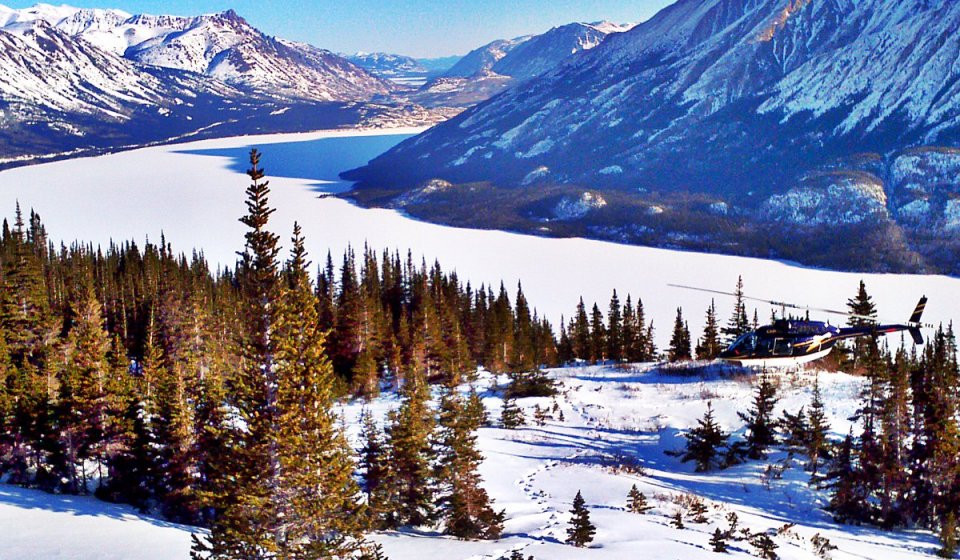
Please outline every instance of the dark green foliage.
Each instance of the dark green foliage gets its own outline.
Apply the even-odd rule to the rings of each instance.
[[[686,449],[681,458],[682,462],[694,461],[697,472],[705,472],[717,467],[720,463],[719,459],[721,450],[726,447],[729,434],[723,431],[716,422],[713,415],[712,405],[709,401],[704,417],[698,421],[698,426],[688,431],[685,435],[687,442]]]
[[[571,515],[569,526],[567,529],[567,543],[577,547],[583,547],[592,542],[597,528],[590,522],[589,511],[585,506],[585,502],[579,490],[575,497],[570,511]]]
[[[719,328],[717,320],[715,303],[711,299],[711,304],[706,313],[706,320],[703,335],[699,340],[696,349],[696,358],[699,360],[713,360],[718,356],[722,349]]]
[[[776,560],[780,557],[775,552],[779,547],[767,533],[757,533],[751,539],[751,545],[757,550],[757,556],[766,560]]]
[[[725,337],[725,343],[730,344],[742,335],[750,331],[750,324],[747,315],[745,301],[744,303],[743,281],[741,275],[738,279],[735,291],[734,311],[726,326],[721,330],[721,334]]]
[[[531,371],[510,374],[511,383],[505,388],[505,397],[512,398],[541,397],[550,397],[555,395],[557,391],[553,380],[542,370],[538,368]]]
[[[481,487],[481,479],[477,471],[483,459],[476,447],[476,430],[481,426],[476,417],[466,412],[467,404],[464,399],[449,389],[444,393],[440,406],[439,429],[436,454],[437,458],[435,479],[439,488],[437,499],[441,517],[445,519],[445,533],[463,539],[498,539],[503,529],[504,512],[495,512],[486,491]]]
[[[697,498],[690,504],[689,515],[691,516],[694,523],[702,524],[707,522],[706,514],[708,509],[701,499]]]
[[[636,485],[633,485],[627,496],[627,510],[633,513],[644,514],[648,511],[653,510],[652,506],[648,505],[647,499],[645,495],[637,489]]]
[[[403,401],[399,409],[391,413],[387,439],[389,469],[384,482],[388,498],[383,502],[389,505],[389,511],[384,512],[383,526],[390,528],[405,526],[422,526],[433,520],[435,513],[435,499],[431,468],[434,452],[429,442],[434,426],[434,417],[429,405],[429,389],[421,374],[415,372],[403,389]]]
[[[727,535],[718,528],[716,528],[709,541],[713,552],[720,553],[724,553],[728,552]]]
[[[691,344],[691,337],[687,323],[684,321],[681,308],[678,308],[668,353],[668,359],[672,362],[687,360],[692,359]]]
[[[514,429],[525,424],[525,416],[522,409],[517,404],[515,398],[504,396],[503,407],[501,411],[501,425],[507,429]]]
[[[776,395],[778,390],[768,375],[765,371],[760,376],[755,395],[750,409],[745,413],[738,413],[739,417],[746,422],[747,433],[745,441],[745,454],[752,459],[760,459],[766,456],[767,449],[776,443],[776,421],[773,415],[774,408],[778,399]]]

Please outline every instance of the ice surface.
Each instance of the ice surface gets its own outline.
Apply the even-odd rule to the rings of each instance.
[[[244,212],[246,154],[252,145],[260,148],[273,191],[270,201],[279,208],[271,224],[286,242],[295,219],[302,224],[313,263],[319,263],[331,249],[336,260],[348,243],[356,247],[397,248],[456,269],[462,280],[498,286],[501,278],[512,293],[520,279],[530,302],[556,326],[562,313],[569,317],[581,294],[589,304],[597,300],[604,310],[615,287],[623,301],[628,293],[643,300],[649,318],[654,319],[661,348],[667,344],[677,305],[682,307],[697,337],[711,296],[666,287],[669,282],[730,291],[742,274],[747,294],[829,308],[842,308],[863,277],[884,321],[905,321],[922,294],[931,298],[924,319],[937,324],[960,317],[960,279],[938,276],[842,273],[794,266],[782,262],[630,246],[585,239],[554,239],[503,232],[454,228],[420,222],[391,209],[362,209],[343,199],[319,196],[348,187],[336,178],[339,172],[359,165],[417,131],[409,129],[392,131],[340,132],[233,138],[143,149],[110,155],[29,166],[0,172],[0,210],[11,217],[15,202],[38,211],[55,239],[92,241],[105,244],[112,240],[158,240],[162,232],[177,250],[187,252],[199,247],[213,264],[232,265],[242,245],[244,226],[237,221]],[[732,301],[717,299],[719,315],[725,321],[732,310]],[[759,306],[760,320],[770,318],[770,308]]]

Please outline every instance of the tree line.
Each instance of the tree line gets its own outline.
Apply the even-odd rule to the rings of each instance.
[[[202,253],[177,256],[167,242],[110,244],[106,249],[80,244],[53,246],[37,213],[25,218],[18,207],[12,226],[4,221],[0,244],[0,473],[10,482],[62,493],[90,494],[157,512],[172,521],[210,528],[209,537],[196,538],[195,555],[206,558],[263,557],[379,557],[362,535],[369,528],[431,523],[460,538],[496,538],[503,515],[493,511],[476,471],[481,459],[473,435],[483,414],[479,401],[446,389],[436,411],[429,406],[430,386],[457,387],[481,366],[498,371],[556,364],[556,345],[550,324],[530,308],[519,286],[514,303],[502,285],[498,291],[461,284],[456,274],[384,251],[381,258],[366,247],[360,260],[348,248],[338,275],[330,258],[314,277],[299,226],[294,227],[289,256],[281,258],[278,237],[270,231],[269,188],[255,150],[248,175],[245,247],[235,268],[212,272]],[[376,395],[383,386],[399,389],[403,403],[386,421],[376,457],[367,445],[359,454],[350,448],[333,403],[341,397]]]

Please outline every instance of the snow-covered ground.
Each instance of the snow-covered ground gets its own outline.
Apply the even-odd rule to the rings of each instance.
[[[935,276],[852,274],[810,269],[772,261],[647,248],[580,239],[552,239],[494,231],[460,229],[419,222],[392,210],[364,209],[322,194],[344,190],[350,186],[338,180],[338,172],[361,165],[418,130],[399,129],[388,131],[346,131],[231,138],[149,148],[103,156],[62,161],[0,171],[0,213],[11,217],[15,202],[38,211],[55,239],[94,241],[159,239],[161,233],[181,252],[200,247],[211,262],[232,265],[242,245],[243,226],[236,219],[244,213],[246,155],[250,147],[260,147],[273,190],[271,202],[278,207],[272,225],[286,242],[294,220],[300,220],[314,262],[321,262],[330,248],[337,263],[345,245],[398,248],[441,263],[475,284],[504,282],[512,292],[520,279],[530,302],[556,325],[562,313],[568,317],[582,294],[588,305],[597,300],[604,311],[613,288],[642,298],[649,316],[656,322],[659,345],[666,345],[677,306],[682,306],[693,331],[698,334],[711,296],[666,287],[668,282],[730,291],[742,273],[748,294],[828,308],[842,308],[863,277],[878,306],[882,320],[905,321],[923,293],[931,298],[924,320],[946,322],[960,316],[960,279]],[[717,300],[720,317],[726,318],[732,310],[731,301]],[[760,306],[760,321],[769,319],[770,309]]]
[[[774,537],[781,559],[816,559],[809,538],[818,533],[839,547],[831,556],[836,559],[905,559],[929,557],[937,547],[930,534],[902,531],[889,534],[872,528],[836,525],[821,508],[827,496],[807,487],[808,474],[792,462],[780,478],[764,475],[766,465],[786,459],[777,452],[766,461],[749,463],[724,471],[699,474],[664,451],[682,448],[682,432],[695,425],[710,400],[724,429],[743,432],[736,413],[748,408],[753,390],[751,376],[674,377],[641,366],[625,368],[603,367],[567,368],[550,372],[562,384],[556,401],[559,412],[541,427],[532,423],[534,405],[552,409],[552,398],[521,399],[529,424],[518,429],[481,428],[478,441],[486,460],[480,470],[496,508],[506,509],[505,538],[496,542],[463,542],[426,532],[391,532],[374,535],[392,560],[420,560],[427,551],[435,558],[472,560],[495,559],[517,549],[540,560],[586,559],[717,559],[707,543],[715,527],[726,528],[726,514],[736,512],[742,526],[754,532],[773,531],[793,523],[787,532]],[[0,527],[5,528],[2,558],[131,558],[186,558],[190,535],[186,529],[135,515],[128,508],[100,503],[91,498],[65,498],[0,485]],[[837,437],[847,432],[862,380],[845,374],[818,374],[828,416]],[[596,540],[585,550],[563,544],[572,498],[581,490],[597,529]],[[780,410],[794,411],[809,402],[813,372],[780,375]],[[683,531],[670,526],[669,519],[684,496],[701,497],[709,508],[707,524],[687,522]],[[352,438],[356,439],[356,419],[365,405],[381,417],[399,402],[391,393],[368,404],[357,402],[344,406]],[[482,372],[478,386],[491,418],[497,420],[502,403],[492,375]],[[635,483],[656,508],[644,516],[625,511],[626,493]],[[733,542],[730,556],[745,558],[754,553],[749,543]],[[619,464],[633,464],[640,468],[617,470]]]

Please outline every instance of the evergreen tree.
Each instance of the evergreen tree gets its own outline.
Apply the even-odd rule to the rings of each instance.
[[[632,513],[643,514],[654,508],[648,505],[646,497],[643,493],[638,490],[634,483],[629,492],[627,498],[627,510]]]
[[[272,445],[276,450],[281,474],[274,498],[280,533],[278,547],[282,556],[300,558],[328,558],[349,555],[359,549],[362,527],[357,521],[363,517],[357,499],[358,489],[353,479],[354,464],[351,451],[333,410],[333,368],[325,353],[325,332],[318,328],[317,304],[309,278],[304,242],[298,225],[294,224],[291,257],[286,266],[275,325],[274,344],[277,387],[276,405],[278,413]]]
[[[221,510],[205,542],[194,536],[194,556],[216,559],[269,557],[280,552],[283,535],[277,522],[280,506],[275,493],[280,489],[281,463],[274,435],[278,427],[277,386],[274,331],[279,293],[278,237],[266,228],[273,211],[268,202],[269,186],[259,165],[260,153],[251,150],[249,175],[251,183],[246,192],[248,214],[239,220],[247,226],[245,251],[241,254],[239,278],[245,305],[244,329],[240,341],[244,362],[242,367],[231,380],[233,404],[240,421],[226,435],[229,441],[229,455],[220,458],[227,485],[219,498]]]
[[[720,428],[713,416],[712,404],[708,402],[704,417],[698,421],[698,426],[688,431],[685,437],[687,441],[686,450],[681,457],[682,462],[694,461],[698,472],[706,472],[719,465],[718,457],[721,449],[726,446],[729,435]]]
[[[847,305],[849,312],[855,316],[849,318],[848,323],[852,326],[859,327],[871,325],[876,323],[877,310],[872,298],[867,292],[864,281],[861,280],[858,287],[857,294],[848,300]],[[863,338],[858,338],[854,340],[852,367],[859,367],[861,359],[867,351],[867,346],[870,340]]]
[[[703,335],[699,341],[696,348],[696,358],[699,360],[713,360],[718,356],[722,349],[720,339],[719,327],[717,322],[715,302],[711,299],[711,304],[706,313],[706,320]]]
[[[501,425],[506,429],[514,429],[525,424],[525,418],[522,409],[517,405],[515,396],[505,396],[501,413]]]
[[[577,547],[583,547],[593,541],[596,530],[596,528],[590,521],[589,510],[585,507],[585,502],[579,490],[574,499],[572,509],[570,510],[571,518],[567,532],[567,543]]]
[[[595,363],[604,361],[607,357],[607,335],[604,317],[597,304],[594,304],[591,314],[590,325],[590,360]]]
[[[758,533],[752,537],[751,542],[752,545],[756,550],[759,557],[766,560],[778,560],[778,556],[775,551],[779,548],[770,536],[765,533]]]
[[[430,437],[434,427],[434,417],[429,405],[429,389],[420,372],[414,372],[403,389],[403,401],[399,409],[391,414],[391,422],[388,430],[389,472],[386,482],[389,498],[385,503],[391,504],[391,511],[386,514],[384,526],[391,528],[407,525],[412,526],[422,526],[431,521],[435,513],[431,466],[434,458],[430,443]]]
[[[743,284],[742,276],[739,275],[735,291],[735,295],[734,312],[727,324],[721,331],[725,338],[725,344],[730,344],[742,335],[750,331],[750,324],[746,312],[746,306],[744,301]]]
[[[828,439],[829,424],[827,420],[819,384],[819,377],[815,377],[812,398],[808,415],[808,432],[806,436],[806,453],[810,460],[808,468],[811,472],[811,482],[816,482],[821,471],[822,464],[830,458],[830,443]]]
[[[728,552],[727,538],[724,532],[723,532],[718,528],[716,528],[709,541],[713,552],[720,553],[724,553]]]
[[[572,339],[574,354],[577,359],[589,361],[591,358],[591,349],[590,328],[585,306],[582,296],[577,306],[575,317],[571,323],[569,336]]]
[[[668,359],[672,362],[687,360],[692,359],[691,348],[691,341],[689,329],[683,318],[682,309],[678,308],[669,350]]]
[[[607,319],[607,358],[618,363],[623,360],[624,352],[623,319],[621,304],[615,289],[610,301]]]
[[[752,459],[760,459],[766,456],[766,450],[776,443],[776,423],[773,412],[778,399],[776,395],[777,390],[767,373],[763,372],[760,377],[752,404],[746,413],[737,413],[741,420],[745,421],[748,432],[745,439],[746,455]]]
[[[447,389],[441,401],[436,478],[440,487],[438,502],[441,514],[445,521],[445,533],[463,539],[498,539],[503,529],[504,512],[494,513],[487,493],[481,486],[482,481],[477,471],[483,459],[477,448],[475,431],[481,426],[475,416],[466,411],[467,403],[452,390]]]

